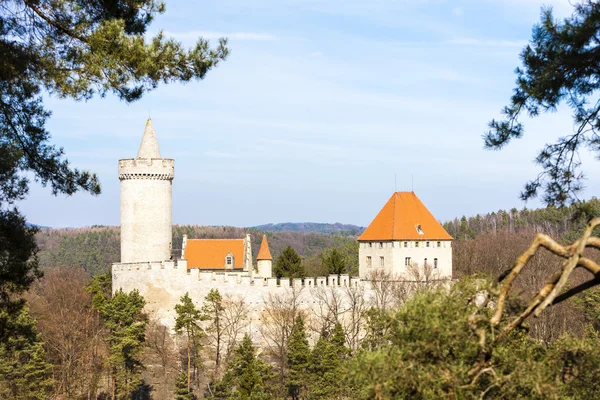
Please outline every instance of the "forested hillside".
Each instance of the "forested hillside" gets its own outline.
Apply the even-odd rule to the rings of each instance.
[[[525,208],[521,210],[514,208],[509,211],[500,210],[483,215],[478,214],[474,216],[458,218],[443,224],[447,232],[457,240],[472,239],[482,234],[506,231],[512,233],[535,233],[542,232],[558,239],[571,240],[581,232],[586,222],[592,217],[600,214],[600,200],[594,197],[588,201],[584,201],[571,206],[562,208],[550,207],[530,210]]]
[[[316,232],[264,232],[259,230],[231,227],[176,225],[173,229],[173,250],[181,249],[183,234],[187,234],[189,238],[242,238],[247,234],[251,234],[253,257],[257,255],[263,234],[267,236],[272,255],[275,259],[287,246],[291,246],[302,258],[308,275],[321,275],[326,272],[322,267],[322,253],[335,247],[344,254],[351,270],[357,270],[358,246],[354,236],[314,233]],[[42,269],[49,269],[55,267],[80,267],[91,275],[108,272],[111,264],[120,260],[120,233],[118,227],[93,226],[88,228],[66,229],[43,229],[36,235],[40,249],[39,257]]]
[[[317,223],[309,222],[299,223],[285,222],[287,223],[266,224],[253,227],[252,228],[260,231],[279,232],[283,231],[298,232],[308,232],[327,233],[331,233],[349,236],[358,236],[364,231],[365,227],[350,224],[332,223],[334,224],[326,223]]]

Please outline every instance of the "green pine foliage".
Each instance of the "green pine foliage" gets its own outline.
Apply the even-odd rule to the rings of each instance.
[[[241,342],[236,348],[232,359],[229,363],[221,381],[217,382],[206,397],[213,400],[222,399],[261,400],[267,400],[272,398],[273,392],[270,384],[274,377],[271,366],[267,364],[256,356],[256,351],[250,337],[247,333]]]
[[[345,391],[344,381],[345,373],[345,364],[349,358],[349,350],[345,345],[345,334],[343,328],[339,322],[335,324],[334,331],[326,335],[322,334],[312,350],[309,363],[309,398],[314,399],[337,399],[342,398]]]
[[[274,275],[278,278],[303,278],[305,274],[301,259],[297,252],[290,246],[289,246],[284,249],[280,255],[276,258],[274,268]]]
[[[115,400],[126,399],[144,390],[142,375],[144,367],[142,360],[145,338],[145,333],[148,321],[147,315],[142,312],[146,302],[136,289],[127,294],[119,290],[111,296],[109,291],[110,279],[106,274],[95,277],[88,289],[93,297],[92,301],[102,317],[103,323],[108,332],[107,342],[109,350],[108,363],[110,367],[112,383],[112,395]]]
[[[469,240],[487,233],[493,234],[504,231],[514,234],[544,232],[561,241],[571,242],[580,237],[587,222],[592,218],[600,216],[600,200],[594,197],[589,200],[580,202],[567,207],[550,207],[530,210],[526,208],[519,210],[515,208],[509,211],[501,210],[483,215],[477,215],[473,217],[464,216],[442,224],[447,232],[457,240]]]
[[[175,400],[196,400],[197,397],[194,395],[193,390],[188,383],[188,373],[184,371],[178,374],[176,379],[175,394]]]
[[[421,398],[426,399],[449,398],[474,399],[484,398],[489,399],[524,398],[533,399],[562,398],[585,399],[598,397],[600,387],[597,383],[600,343],[597,333],[593,331],[581,340],[566,336],[550,344],[531,338],[524,329],[518,330],[505,341],[495,346],[489,356],[490,367],[476,378],[470,371],[480,360],[480,338],[471,328],[469,320],[489,318],[492,310],[486,307],[479,309],[473,300],[477,294],[491,287],[481,279],[464,279],[451,287],[425,291],[416,294],[390,316],[390,321],[384,320],[385,328],[390,331],[376,347],[362,349],[351,361],[345,387],[353,389],[353,398],[363,399],[382,398],[396,399]],[[489,341],[494,336],[488,324],[482,324]],[[509,308],[517,312],[520,308],[519,303],[513,300]]]
[[[334,248],[329,251],[323,256],[323,264],[328,269],[328,274],[344,274],[349,272],[348,267],[346,264],[346,261],[343,255],[337,248]]]
[[[186,388],[188,392],[192,392],[192,366],[195,373],[201,366],[201,360],[199,356],[201,348],[201,340],[205,335],[200,323],[206,319],[202,312],[194,305],[187,292],[180,300],[180,303],[175,306],[176,316],[174,329],[176,333],[185,337],[186,343],[187,366],[186,375]],[[176,385],[180,385],[179,380]]]
[[[0,343],[0,398],[20,400],[40,400],[48,398],[53,385],[52,374],[52,365],[46,361],[46,354],[39,336],[36,330],[36,323],[30,315],[27,306],[22,306],[11,312],[6,309],[0,311],[0,322],[11,331],[11,335]]]
[[[309,373],[309,366],[310,350],[305,328],[304,317],[299,315],[294,324],[287,343],[287,362],[288,372],[286,382],[286,387],[289,395],[293,400],[297,400],[303,397],[306,391],[306,387],[308,383]]]
[[[205,330],[214,350],[214,360],[215,365],[213,378],[218,377],[220,373],[221,361],[221,355],[224,343],[225,328],[223,299],[220,293],[217,289],[211,289],[205,298],[201,310],[201,314],[204,321],[208,321],[208,325]]]
[[[543,9],[540,21],[534,26],[530,42],[522,51],[520,55],[522,66],[516,69],[516,85],[508,106],[502,108],[503,120],[492,120],[489,124],[489,130],[484,137],[485,147],[491,149],[501,149],[514,139],[519,138],[524,134],[523,117],[537,117],[540,113],[555,111],[563,102],[571,109],[575,127],[542,147],[535,160],[543,170],[536,178],[526,183],[520,197],[525,200],[535,197],[541,191],[543,201],[549,205],[561,206],[571,201],[577,201],[577,195],[583,188],[584,175],[581,170],[580,151],[587,148],[597,156],[600,150],[600,105],[597,101],[600,84],[599,59],[597,55],[600,45],[598,38],[600,27],[600,2],[587,0],[574,3],[574,13],[563,20],[555,19],[551,7]]]

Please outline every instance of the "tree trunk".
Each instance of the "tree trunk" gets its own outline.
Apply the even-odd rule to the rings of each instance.
[[[189,334],[188,333],[187,350],[188,361],[187,370],[187,385],[188,393],[190,390],[190,379],[191,367],[190,340]]]

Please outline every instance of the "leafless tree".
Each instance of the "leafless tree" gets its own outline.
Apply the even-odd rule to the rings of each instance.
[[[226,365],[230,360],[234,350],[237,345],[239,340],[243,335],[248,325],[248,307],[244,299],[230,295],[225,295],[223,303],[223,317],[225,349],[225,354],[223,358],[224,365]]]
[[[93,306],[90,294],[86,292],[85,287],[89,282],[89,276],[80,268],[56,268],[46,272],[45,277],[40,281],[36,282],[27,296],[32,314],[38,322],[37,326],[44,340],[49,360],[53,365],[55,378],[57,382],[56,395],[68,398],[85,397],[92,398],[96,396],[106,372],[104,362],[107,352],[104,340],[106,334],[97,312]]]
[[[364,332],[365,315],[369,307],[365,295],[365,289],[364,285],[359,285],[357,286],[346,286],[343,290],[346,296],[347,308],[342,318],[342,322],[346,336],[346,340],[349,348],[354,352],[359,348],[361,339]]]
[[[146,365],[148,374],[147,381],[152,383],[154,395],[158,398],[167,398],[172,396],[172,391],[177,373],[177,362],[179,357],[176,345],[170,333],[168,328],[156,319],[152,319],[149,323],[146,331],[146,335],[144,357],[144,365]]]
[[[287,341],[293,326],[296,319],[302,311],[299,308],[299,297],[303,288],[289,287],[285,293],[277,294],[270,294],[265,301],[265,310],[262,314],[262,322],[260,330],[265,346],[264,350],[267,355],[275,365],[282,379],[286,372],[286,353]]]
[[[343,293],[333,286],[318,286],[310,289],[311,298],[314,303],[311,308],[313,317],[309,326],[316,335],[321,335],[324,333],[332,331],[336,323],[340,320],[340,316],[346,311],[344,302]]]

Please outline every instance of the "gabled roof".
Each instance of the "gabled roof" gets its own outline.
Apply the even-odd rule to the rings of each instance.
[[[244,239],[188,239],[184,252],[184,259],[186,259],[188,268],[211,269],[225,269],[226,256],[230,253],[234,258],[234,263],[233,268],[241,270],[244,266]]]
[[[161,158],[160,150],[156,136],[151,119],[149,118],[146,123],[145,129],[140,147],[138,151],[137,158]]]
[[[267,240],[266,235],[263,235],[263,236],[260,248],[257,257],[257,261],[260,260],[272,260],[272,257],[269,248]]]
[[[363,233],[357,240],[361,241],[414,240],[452,240],[452,238],[413,192],[395,192]]]

